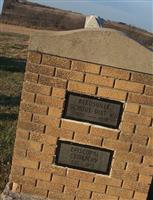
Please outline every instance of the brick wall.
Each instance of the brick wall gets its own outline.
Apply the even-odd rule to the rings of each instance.
[[[20,109],[15,145],[14,150],[14,155],[10,179],[14,182],[18,184],[18,192],[26,193],[39,196],[43,198],[71,200],[88,200],[86,199],[98,200],[102,199],[109,200],[146,200],[153,173],[153,147],[152,149],[153,141],[153,75],[128,71],[107,66],[94,64],[40,53],[31,51],[29,52],[24,81]],[[113,129],[61,118],[65,97],[66,91],[68,91],[116,100],[124,103],[124,109],[120,124],[118,129]],[[98,147],[113,150],[114,152],[110,175],[104,175],[68,168],[62,167],[54,165],[56,145],[58,139],[66,140]]]

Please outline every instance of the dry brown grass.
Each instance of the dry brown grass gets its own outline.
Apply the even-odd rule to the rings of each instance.
[[[13,148],[17,121],[19,106],[21,92],[23,79],[23,75],[25,67],[27,52],[27,46],[29,37],[24,35],[13,33],[8,33],[0,32],[0,194],[4,188],[5,184],[7,183],[10,170],[12,155]]]

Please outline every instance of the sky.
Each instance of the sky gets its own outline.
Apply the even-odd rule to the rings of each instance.
[[[101,17],[105,19],[111,19],[109,20],[124,22],[147,30],[153,32],[153,0],[28,0],[34,2],[35,2],[53,7],[69,10],[85,14],[86,15],[96,15]],[[1,10],[3,2],[3,0],[0,0],[0,10]]]

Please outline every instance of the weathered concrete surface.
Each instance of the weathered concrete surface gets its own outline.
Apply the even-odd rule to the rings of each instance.
[[[83,60],[89,62],[111,66],[128,70],[136,71],[151,74],[153,74],[153,52],[152,52],[138,43],[128,37],[121,32],[115,31],[113,29],[91,30],[81,29],[79,30],[71,31],[53,32],[32,34],[29,49],[46,53],[60,56],[79,60]]]
[[[0,194],[0,200],[48,200],[50,199],[45,199],[43,198],[44,199],[37,197],[35,197],[31,195],[27,195],[20,193],[21,194],[11,191],[10,188],[10,183],[8,183],[5,188],[2,194]]]

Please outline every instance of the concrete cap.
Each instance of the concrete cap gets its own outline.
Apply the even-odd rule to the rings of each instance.
[[[112,29],[108,29],[104,28],[105,29],[83,29],[72,31],[53,32],[53,31],[39,33],[35,33],[31,35],[31,39],[30,43],[29,50],[33,51],[37,51],[45,53],[73,59],[85,61],[93,63],[101,64],[123,69],[135,71],[144,73],[153,74],[153,53],[149,50],[135,41],[131,39],[121,32]]]

